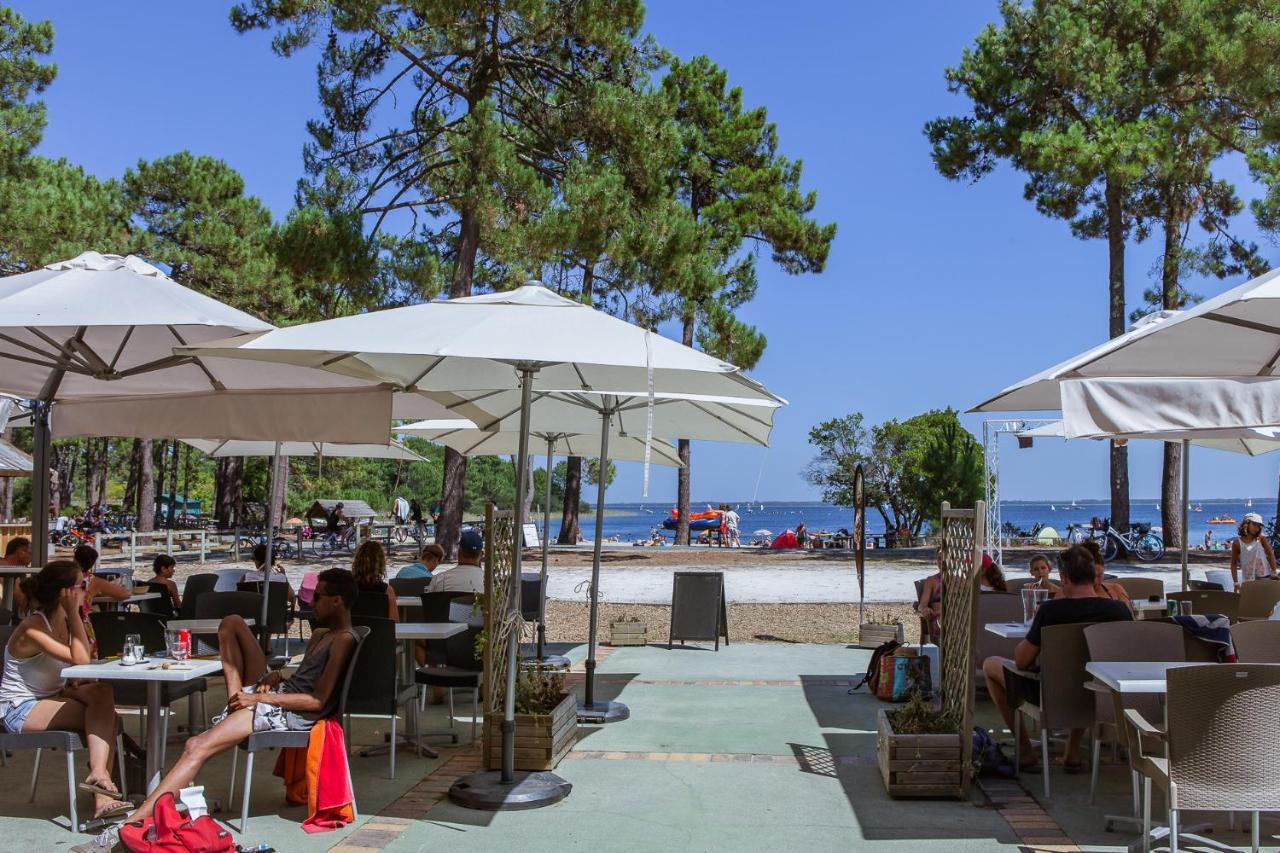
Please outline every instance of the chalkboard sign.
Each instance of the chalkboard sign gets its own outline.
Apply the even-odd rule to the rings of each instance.
[[[541,546],[538,529],[536,523],[524,523],[523,528],[524,548],[537,548]]]
[[[720,638],[728,645],[727,614],[723,572],[674,572],[672,606],[668,648],[677,640],[683,645],[686,640],[697,641],[715,641],[718,651]]]

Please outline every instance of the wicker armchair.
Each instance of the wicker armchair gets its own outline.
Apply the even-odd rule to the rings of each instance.
[[[1232,626],[1231,635],[1239,663],[1280,663],[1280,621],[1243,621]]]
[[[1132,601],[1148,601],[1152,596],[1161,597],[1165,595],[1164,582],[1158,579],[1141,577],[1124,577],[1114,582],[1126,591],[1125,592]]]
[[[1172,622],[1129,621],[1093,624],[1083,632],[1091,661],[1182,661],[1186,660],[1183,628]],[[1116,743],[1128,753],[1132,786],[1134,819],[1140,817],[1141,803],[1137,751],[1129,747],[1126,727],[1121,723],[1125,709],[1136,709],[1148,719],[1158,719],[1163,712],[1157,694],[1138,694],[1125,697],[1093,681],[1088,686],[1096,691],[1090,802],[1094,801],[1099,775],[1101,744],[1106,729],[1113,729]]]
[[[1021,756],[1017,754],[1023,715],[1039,721],[1044,794],[1046,799],[1050,797],[1049,764],[1049,730],[1054,729],[1091,729],[1095,719],[1094,693],[1083,686],[1090,679],[1084,669],[1089,657],[1083,629],[1094,623],[1080,623],[1045,627],[1041,634],[1042,643],[1038,658],[1040,672],[1019,671],[1011,661],[1005,664],[1006,684],[1014,714],[1015,762],[1021,763]]]
[[[1140,770],[1144,778],[1143,851],[1149,850],[1150,836],[1151,789],[1153,782],[1165,791],[1169,809],[1169,847],[1176,853],[1181,811],[1244,811],[1252,813],[1252,850],[1258,851],[1260,840],[1260,812],[1280,810],[1280,767],[1274,760],[1275,743],[1280,742],[1280,715],[1259,711],[1280,706],[1280,667],[1266,664],[1214,664],[1177,668],[1167,672],[1167,735],[1163,735],[1138,712],[1131,709],[1125,712],[1131,743],[1138,745]],[[1150,754],[1140,746],[1145,738],[1166,740],[1167,758]]]
[[[1246,581],[1241,585],[1239,605],[1239,620],[1268,620],[1280,600],[1280,581],[1269,579]]]

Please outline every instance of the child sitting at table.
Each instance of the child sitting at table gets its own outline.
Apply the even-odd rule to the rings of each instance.
[[[170,598],[174,612],[180,611],[181,601],[178,587],[173,578],[176,573],[176,561],[170,554],[159,554],[153,560],[153,571],[154,577],[151,582],[164,588]]]

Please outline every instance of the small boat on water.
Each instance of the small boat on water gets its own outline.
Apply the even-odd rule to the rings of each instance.
[[[1195,512],[1203,512],[1203,508],[1202,505],[1197,505],[1194,507],[1192,507],[1192,511]]]
[[[1246,507],[1251,508],[1253,506],[1251,498],[1247,499],[1246,506]]]
[[[1215,516],[1207,521],[1208,524],[1223,525],[1233,525],[1238,523],[1236,519],[1228,514],[1224,514],[1219,516]]]

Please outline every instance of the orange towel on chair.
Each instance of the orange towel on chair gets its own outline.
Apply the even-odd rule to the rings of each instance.
[[[273,773],[285,781],[286,801],[294,805],[307,804],[308,816],[301,826],[309,833],[329,831],[342,827],[354,820],[353,793],[350,785],[344,735],[340,725],[334,718],[317,722],[311,731],[307,749],[293,748],[281,750]]]

